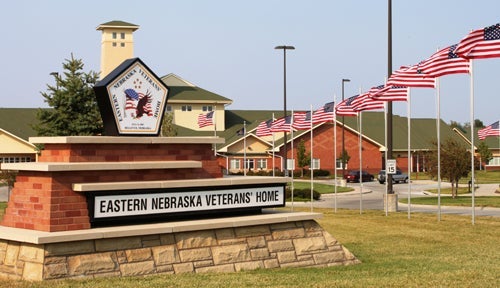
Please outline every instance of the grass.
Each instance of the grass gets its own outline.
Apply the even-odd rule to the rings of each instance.
[[[5,212],[5,208],[7,207],[7,203],[5,202],[0,202],[0,222],[3,218],[3,216]]]
[[[336,213],[330,210],[316,209],[325,214],[318,222],[363,262],[358,265],[323,268],[302,268],[261,270],[222,274],[193,274],[165,275],[142,277],[104,278],[85,280],[64,280],[35,283],[23,281],[4,280],[0,283],[0,287],[14,288],[19,287],[134,287],[324,287],[500,287],[500,278],[498,236],[500,229],[500,219],[492,217],[478,217],[475,225],[471,225],[469,216],[443,215],[441,221],[437,221],[435,215],[414,213],[409,221],[406,213],[391,213],[387,217],[383,211],[366,210],[360,216],[359,211],[341,209]]]
[[[446,206],[466,206],[471,207],[472,203],[472,198],[469,196],[460,196],[454,199],[450,196],[441,196],[441,205]],[[500,208],[500,197],[496,196],[483,196],[479,197],[475,197],[475,207],[491,207]],[[438,197],[418,197],[410,199],[412,204],[427,205],[437,205],[438,201]],[[399,202],[406,203],[408,202],[408,198],[398,199]]]

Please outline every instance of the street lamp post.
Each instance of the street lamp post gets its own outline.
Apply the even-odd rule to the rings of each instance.
[[[342,168],[342,177],[345,177],[345,146],[344,129],[344,116],[342,116],[342,150],[341,154]],[[350,82],[350,79],[342,79],[342,101],[344,101],[344,83],[346,82]]]
[[[296,48],[293,46],[289,46],[283,45],[281,46],[276,46],[275,49],[279,50],[283,50],[284,60],[284,111],[283,109],[284,113],[285,121],[287,116],[286,101],[286,50],[293,50]],[[284,162],[284,166],[283,164],[284,172],[284,177],[288,176],[287,163],[287,134],[285,130],[284,133]]]
[[[59,74],[58,72],[51,72],[50,74],[52,77],[53,75],[56,81],[56,88],[58,91],[59,85],[58,78]]]

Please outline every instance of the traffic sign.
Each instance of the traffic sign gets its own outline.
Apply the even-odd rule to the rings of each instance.
[[[396,160],[394,159],[387,159],[386,168],[386,173],[389,174],[396,174]]]

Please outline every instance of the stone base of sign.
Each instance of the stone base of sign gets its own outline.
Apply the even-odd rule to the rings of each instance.
[[[315,221],[322,214],[298,212],[277,212],[271,211],[262,215],[249,216],[119,227],[96,228],[88,230],[57,232],[45,232],[0,226],[0,266],[0,278],[40,281],[49,279],[111,277],[144,275],[215,272],[235,272],[243,270],[294,267],[325,267],[361,263],[358,259]]]
[[[384,207],[385,211],[392,212],[397,212],[398,210],[398,195],[396,194],[386,194],[388,195],[384,195]]]

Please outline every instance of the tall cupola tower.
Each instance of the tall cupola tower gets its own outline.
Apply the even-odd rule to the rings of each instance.
[[[103,79],[107,75],[125,60],[134,57],[134,49],[133,32],[139,28],[140,26],[122,21],[111,21],[99,25],[96,30],[102,30],[101,49],[100,79]]]

